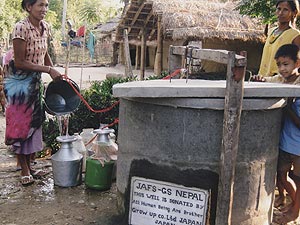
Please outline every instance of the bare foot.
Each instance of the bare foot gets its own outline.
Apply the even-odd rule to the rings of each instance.
[[[279,220],[280,224],[286,224],[292,221],[295,221],[298,217],[299,213],[298,215],[298,212],[294,212],[292,209],[290,210],[282,215],[282,216]]]
[[[285,205],[286,202],[284,197],[277,197],[276,199],[275,197],[274,206],[275,208],[279,208],[281,206]]]

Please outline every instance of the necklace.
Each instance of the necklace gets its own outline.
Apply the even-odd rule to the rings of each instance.
[[[278,28],[274,29],[270,35],[269,40],[269,44],[273,44],[281,35],[285,31],[291,28],[289,27],[283,30],[279,30]]]

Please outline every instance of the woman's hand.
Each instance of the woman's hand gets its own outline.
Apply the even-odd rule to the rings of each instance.
[[[51,77],[55,83],[55,81],[58,81],[62,79],[62,77],[61,73],[52,67],[50,67],[49,72],[48,72]]]

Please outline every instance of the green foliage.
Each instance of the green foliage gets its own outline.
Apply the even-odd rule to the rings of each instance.
[[[54,30],[60,30],[61,28],[62,15],[63,7],[63,1],[61,0],[51,0],[49,3],[49,10],[47,14],[46,21],[48,21],[50,23]],[[52,15],[56,15],[55,16],[55,19],[52,19]],[[51,20],[50,18],[48,17],[51,17]],[[51,15],[49,15],[50,13]],[[48,19],[49,18],[49,21]]]
[[[56,12],[51,10],[48,10],[48,12],[45,19],[50,26],[51,28],[56,29],[59,27],[59,23],[60,23],[58,19],[58,16]]]
[[[81,132],[83,128],[90,128],[99,129],[100,123],[105,124],[109,124],[113,122],[118,117],[119,111],[119,107],[118,105],[113,108],[108,112],[98,113],[92,112],[82,101],[77,110],[73,114],[70,119],[70,128],[69,126],[70,133]],[[89,105],[95,111],[108,108],[118,100],[117,98],[113,97],[112,92],[112,88],[114,84],[121,83],[129,81],[129,78],[109,78],[102,81],[94,81],[89,89],[83,91],[82,95]],[[117,124],[113,128],[117,131]]]
[[[259,0],[240,0],[237,7],[241,14],[246,15],[250,15],[248,16],[262,19],[263,23],[269,25],[267,24],[272,24],[276,22],[277,18],[275,14],[277,0],[267,0],[263,1]],[[300,25],[300,20],[298,19],[295,24],[299,27]]]
[[[93,29],[97,24],[102,23],[103,23],[116,16],[120,11],[120,9],[116,7],[106,6],[104,0],[85,0],[81,1],[75,0],[68,0],[67,18],[71,20],[73,23],[73,27],[77,28],[83,25],[86,25],[89,29]]]
[[[105,5],[106,1],[102,0],[85,0],[81,1],[75,0],[68,0],[67,11],[67,19],[71,20],[75,29],[76,29],[83,25],[87,25],[88,28],[91,29],[100,23],[103,23],[112,18],[116,16],[122,10],[116,5]],[[8,39],[11,32],[16,22],[24,18],[27,14],[21,7],[21,0],[0,0],[0,38]],[[61,35],[62,22],[63,2],[62,0],[50,0],[49,3],[49,9],[45,20],[49,23],[55,36]]]
[[[107,112],[102,113],[98,113],[92,112],[82,101],[78,108],[71,116],[69,122],[69,134],[72,135],[75,133],[81,133],[82,129],[86,128],[90,128],[99,129],[100,123],[105,124],[109,124],[113,122],[119,115],[119,105],[115,106],[114,108]],[[81,93],[84,99],[85,99],[92,109],[96,110],[105,109],[109,107],[119,99],[113,97],[112,92],[112,88],[114,84],[126,82],[131,80],[128,78],[109,78],[102,81],[94,81],[90,87]],[[60,145],[56,140],[56,138],[59,134],[58,124],[55,117],[51,117],[46,120],[43,125],[43,140],[47,147],[51,147],[53,154],[59,149]],[[117,135],[118,128],[117,124],[111,128],[115,129]]]
[[[8,38],[10,33],[11,33],[14,26],[16,22],[23,18],[25,14],[21,8],[21,1],[19,0],[1,0],[0,3],[0,37],[3,38]]]
[[[251,17],[261,18],[265,24],[270,24],[275,22],[276,21],[275,10],[276,0],[241,0],[238,4],[237,10],[238,9],[242,15],[248,15]]]
[[[80,12],[80,19],[83,21],[87,21],[94,24],[100,21],[100,15],[101,15],[103,10],[102,9],[102,5],[98,3],[95,1],[84,1],[83,7],[81,8],[79,12]]]
[[[42,128],[43,132],[43,141],[45,142],[46,146],[46,147],[50,147],[52,149],[52,153],[54,153],[59,150],[60,146],[60,144],[56,141],[56,137],[60,136],[59,135],[59,131],[58,124],[55,118],[53,117],[51,117],[44,121]],[[42,152],[41,154],[43,154]]]

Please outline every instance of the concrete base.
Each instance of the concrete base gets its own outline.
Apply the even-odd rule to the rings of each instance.
[[[197,105],[194,98],[187,98],[184,105],[165,104],[163,98],[157,100],[136,98],[130,99],[121,98],[120,110],[119,136],[118,140],[119,146],[117,181],[119,208],[125,217],[128,216],[130,181],[132,176],[136,176],[179,184],[188,187],[194,187],[209,190],[211,194],[206,225],[215,223],[220,151],[222,138],[223,120],[224,111],[215,108],[211,109],[201,103]],[[258,106],[254,104],[251,110],[251,98],[249,107],[242,111],[240,134],[234,189],[234,197],[232,217],[232,225],[266,225],[271,223],[273,198],[274,194],[277,159],[281,114],[281,105],[274,107],[268,103]],[[209,103],[213,103],[214,99],[210,99]],[[272,102],[279,101],[273,98]],[[215,99],[218,103],[221,99]],[[261,98],[260,103],[265,101]],[[194,104],[189,104],[190,100]]]

